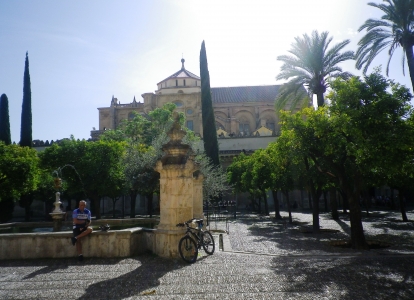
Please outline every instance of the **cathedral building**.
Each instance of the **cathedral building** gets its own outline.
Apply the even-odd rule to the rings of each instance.
[[[219,143],[220,156],[224,166],[228,165],[232,157],[242,151],[251,152],[260,148],[265,148],[270,142],[274,141],[280,130],[279,122],[274,106],[280,85],[264,85],[261,86],[211,87],[212,100]],[[185,59],[181,59],[181,69],[157,83],[157,91],[142,94],[142,101],[137,101],[134,96],[132,103],[122,104],[113,96],[109,107],[99,107],[99,130],[92,130],[91,135],[92,139],[96,139],[104,130],[116,129],[123,119],[133,118],[134,112],[145,114],[169,102],[176,103],[177,111],[185,113],[187,127],[194,131],[196,135],[202,137],[201,89],[201,78],[184,68]]]

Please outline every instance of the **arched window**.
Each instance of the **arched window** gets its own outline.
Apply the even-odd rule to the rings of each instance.
[[[266,128],[267,128],[273,131],[275,130],[275,124],[273,120],[267,120],[266,123]]]
[[[251,135],[250,134],[250,127],[247,121],[240,121],[239,126],[239,132],[243,134],[245,136]]]
[[[135,112],[130,112],[128,115],[128,120],[133,120],[136,114]]]
[[[177,108],[179,108],[183,106],[183,103],[180,101],[175,101],[174,104],[175,104]]]

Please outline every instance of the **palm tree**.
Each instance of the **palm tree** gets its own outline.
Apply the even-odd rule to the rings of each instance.
[[[323,32],[319,35],[318,31],[313,31],[311,36],[304,34],[303,37],[295,37],[295,42],[291,45],[292,49],[288,51],[293,55],[286,55],[278,56],[277,59],[284,62],[281,68],[281,72],[276,78],[277,80],[284,79],[291,79],[282,86],[276,104],[277,109],[284,107],[289,100],[293,99],[293,106],[296,106],[297,102],[303,98],[303,87],[307,88],[308,94],[312,99],[313,94],[317,94],[317,102],[318,106],[324,106],[324,94],[329,84],[329,79],[340,77],[346,79],[350,77],[350,73],[342,71],[338,64],[349,59],[353,59],[354,55],[353,51],[339,52],[351,41],[345,40],[335,45],[328,50],[328,48],[333,38],[328,36],[329,32]]]
[[[413,55],[414,37],[414,0],[383,0],[388,4],[377,4],[371,2],[367,4],[381,10],[385,13],[380,20],[376,19],[368,19],[359,29],[360,32],[366,28],[367,32],[358,43],[359,47],[356,53],[356,66],[359,70],[363,67],[364,74],[373,60],[383,49],[388,48],[389,59],[387,65],[386,71],[387,77],[391,59],[396,48],[402,47],[403,51],[403,57],[402,61],[403,73],[405,76],[404,68],[405,56],[407,60],[412,86],[414,89],[414,59]]]

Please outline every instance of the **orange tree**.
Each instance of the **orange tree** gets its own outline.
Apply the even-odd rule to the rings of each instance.
[[[410,107],[408,103],[411,97],[407,89],[384,78],[378,71],[362,79],[354,77],[348,80],[337,80],[332,83],[332,91],[328,97],[331,101],[331,107],[315,109],[306,109],[293,116],[287,116],[285,120],[287,126],[293,130],[296,142],[313,162],[320,172],[330,176],[337,184],[348,199],[350,207],[351,237],[352,247],[359,249],[367,248],[361,218],[361,212],[359,200],[362,189],[366,187],[366,180],[374,174],[379,178],[381,174],[396,174],[397,170],[394,166],[409,140],[404,139],[403,131],[401,130],[404,119],[410,114]]]
[[[92,204],[92,213],[95,214],[97,219],[101,217],[100,200],[104,196],[112,194],[112,190],[119,190],[123,183],[124,174],[121,162],[125,152],[125,147],[124,143],[115,141],[100,141],[92,142],[75,140],[73,137],[71,139],[56,143],[49,147],[39,154],[43,167],[51,172],[60,169],[62,178],[66,185],[66,189],[69,194],[83,193],[85,197],[90,199]]]

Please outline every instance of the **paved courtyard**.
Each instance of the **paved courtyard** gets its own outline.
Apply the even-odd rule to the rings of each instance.
[[[375,239],[391,245],[387,248],[358,251],[330,246],[330,241],[349,238],[349,219],[343,214],[339,222],[331,221],[328,214],[321,214],[321,228],[331,230],[317,234],[310,233],[305,230],[311,224],[312,216],[308,213],[293,212],[294,225],[273,221],[269,218],[249,215],[238,215],[238,220],[230,220],[228,234],[223,233],[224,251],[219,250],[218,236],[225,227],[225,222],[211,222],[210,228],[215,230],[216,251],[211,257],[202,253],[195,264],[189,265],[180,260],[166,260],[150,254],[124,259],[108,259],[86,258],[81,264],[75,259],[50,259],[0,262],[0,299],[414,299],[414,223],[401,223],[399,214],[379,211],[364,219],[364,228],[368,239]],[[409,219],[414,221],[414,213],[409,213]]]

